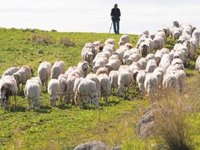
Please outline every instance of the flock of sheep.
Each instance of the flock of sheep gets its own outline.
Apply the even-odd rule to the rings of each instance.
[[[195,52],[199,46],[200,32],[194,26],[187,24],[180,24],[176,21],[174,21],[172,26],[158,30],[154,35],[150,35],[148,31],[143,32],[139,39],[135,49],[129,42],[129,35],[122,35],[119,42],[119,48],[115,50],[115,39],[108,39],[103,43],[96,41],[92,43],[86,43],[81,53],[82,61],[77,64],[77,66],[69,67],[65,72],[65,65],[63,61],[56,61],[52,66],[50,62],[45,61],[41,63],[38,68],[38,77],[31,77],[31,69],[29,66],[17,67],[11,67],[4,72],[0,80],[0,98],[1,106],[5,107],[9,107],[9,97],[14,96],[15,97],[20,90],[24,90],[24,93],[28,100],[29,109],[33,108],[38,109],[40,108],[40,101],[41,91],[43,90],[47,91],[50,97],[50,102],[51,106],[56,106],[56,101],[60,100],[62,104],[71,102],[72,103],[81,106],[88,103],[92,103],[99,108],[99,101],[101,97],[107,102],[111,94],[116,94],[121,97],[126,95],[130,88],[139,88],[140,92],[148,95],[150,100],[154,102],[159,91],[162,90],[184,92],[185,88],[185,84],[186,74],[183,67],[194,57]],[[171,35],[177,42],[171,50],[165,48],[166,39]],[[196,69],[200,71],[200,57],[197,58],[196,65]]]

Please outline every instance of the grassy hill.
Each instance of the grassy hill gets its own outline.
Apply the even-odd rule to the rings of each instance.
[[[148,100],[132,97],[131,100],[124,100],[118,97],[111,96],[108,105],[105,105],[103,101],[100,102],[102,107],[99,109],[94,109],[92,106],[87,109],[81,109],[70,104],[64,106],[58,105],[58,107],[52,108],[49,105],[49,95],[43,91],[41,99],[42,106],[41,111],[27,111],[27,99],[17,95],[17,104],[15,107],[13,102],[9,109],[5,110],[0,107],[0,149],[53,149],[72,149],[78,144],[86,142],[90,140],[100,140],[110,145],[120,145],[124,149],[128,150],[135,149],[151,149],[151,145],[155,143],[153,138],[143,140],[138,138],[135,132],[136,124],[143,111],[149,104]],[[40,63],[45,60],[52,62],[52,63],[57,60],[63,60],[67,67],[76,65],[80,60],[81,51],[86,42],[90,42],[99,41],[103,42],[108,38],[114,38],[118,42],[121,35],[88,33],[61,33],[27,29],[25,30],[0,28],[0,75],[8,68],[14,65],[18,66],[29,65],[33,68],[35,77],[37,74],[37,69]],[[192,130],[190,132],[193,139],[194,148],[197,149],[200,147],[200,124],[199,117],[200,119],[199,107],[194,107],[197,109],[189,115],[187,120]],[[190,98],[197,100],[200,92],[199,88],[198,75],[196,71],[194,71],[194,61],[191,61],[186,71],[189,77],[187,81],[188,85],[188,91],[186,94],[190,95],[191,93],[195,94]],[[130,41],[134,46],[138,39],[137,35],[130,35]],[[168,39],[167,47],[172,48],[174,41],[170,39]]]

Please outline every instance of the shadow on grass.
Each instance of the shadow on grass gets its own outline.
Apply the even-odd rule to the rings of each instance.
[[[61,104],[57,106],[59,109],[63,110],[67,109],[71,109],[73,107],[70,105],[65,105]]]
[[[112,100],[108,101],[107,103],[105,102],[100,102],[100,106],[102,107],[106,107],[115,106],[119,104],[120,104],[120,100],[115,101],[117,100],[110,101]]]
[[[40,109],[36,109],[33,111],[40,113],[50,113],[52,108],[49,106],[41,106]]]
[[[7,108],[5,108],[6,111],[13,112],[25,112],[26,110],[26,108],[22,106],[15,106],[13,105]]]

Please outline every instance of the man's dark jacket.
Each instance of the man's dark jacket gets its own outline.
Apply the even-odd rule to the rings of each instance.
[[[113,8],[111,11],[112,21],[119,21],[120,19],[121,13],[119,8]]]

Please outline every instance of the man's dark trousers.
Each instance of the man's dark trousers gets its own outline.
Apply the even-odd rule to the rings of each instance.
[[[113,20],[113,25],[115,34],[119,34],[119,20]]]

